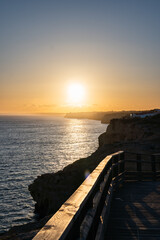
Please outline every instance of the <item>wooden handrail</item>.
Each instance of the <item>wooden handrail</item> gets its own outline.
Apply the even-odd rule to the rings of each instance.
[[[139,153],[134,161],[132,158],[131,160],[127,159],[123,151],[118,152],[113,154],[106,157],[87,178],[80,186],[71,196],[51,218],[46,224],[38,233],[34,238],[34,240],[55,240],[62,239],[60,240],[85,239],[94,239],[98,240],[103,238],[103,233],[108,220],[109,213],[113,190],[117,186],[126,179],[132,179],[136,175],[138,180],[146,179],[146,176],[151,179],[155,180],[159,177],[159,173],[156,169],[156,162],[154,154],[150,157],[151,161],[146,163],[151,163],[151,172],[145,172],[149,175],[144,174],[143,168],[142,166],[146,161],[141,159],[141,155]],[[135,172],[127,170],[127,163],[135,163],[137,166]]]

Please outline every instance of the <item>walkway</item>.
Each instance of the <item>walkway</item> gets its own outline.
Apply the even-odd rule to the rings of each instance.
[[[142,240],[160,240],[160,182],[127,182],[119,189],[115,193],[112,202],[110,213],[109,221],[108,230],[106,234],[105,239],[114,240],[135,240],[133,239]]]

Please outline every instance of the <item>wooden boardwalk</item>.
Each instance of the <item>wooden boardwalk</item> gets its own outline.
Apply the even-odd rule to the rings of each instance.
[[[109,218],[107,231],[105,235],[105,239],[114,240],[131,240],[135,239],[140,240],[160,240],[160,182],[125,182],[122,187],[117,189],[114,194],[111,206]]]
[[[140,239],[149,240],[156,239],[160,240],[160,181],[160,158],[160,154],[153,154],[151,155],[131,153],[120,151],[119,152],[109,155],[101,161],[97,167],[52,217],[38,233],[33,240],[105,240],[103,239],[110,240],[114,239],[129,240]]]

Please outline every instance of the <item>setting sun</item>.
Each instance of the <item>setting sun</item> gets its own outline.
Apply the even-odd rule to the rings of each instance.
[[[71,84],[68,88],[68,98],[69,104],[74,105],[81,105],[83,103],[85,95],[85,91],[84,86],[78,83],[75,83]]]

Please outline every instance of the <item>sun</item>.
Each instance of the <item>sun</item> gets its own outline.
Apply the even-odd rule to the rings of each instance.
[[[85,94],[85,90],[83,85],[79,83],[73,83],[69,85],[68,88],[68,101],[70,105],[76,105],[74,106],[82,105],[84,100]]]

